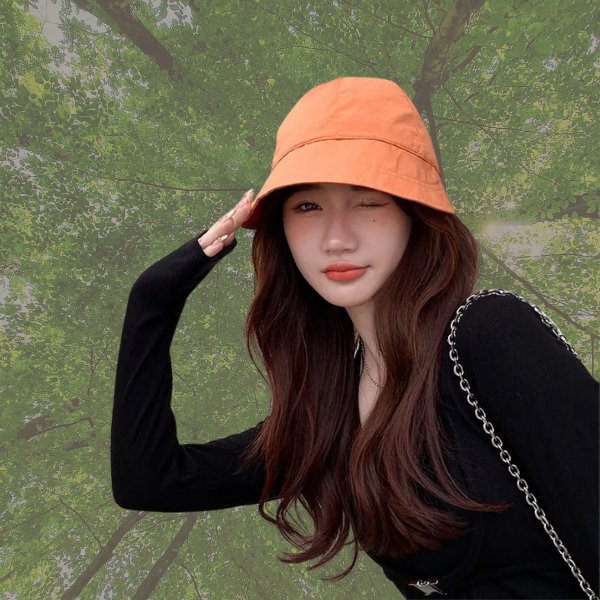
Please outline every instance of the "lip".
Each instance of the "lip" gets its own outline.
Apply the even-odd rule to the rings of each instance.
[[[345,271],[331,270],[325,272],[325,276],[334,281],[349,281],[361,276],[366,270],[366,266],[361,268],[344,270]]]
[[[367,268],[362,266],[344,262],[335,262],[327,266],[324,270],[325,273],[333,271],[336,272],[343,272],[353,270],[357,270]]]

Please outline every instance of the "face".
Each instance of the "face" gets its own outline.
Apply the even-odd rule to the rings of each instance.
[[[371,305],[373,297],[387,280],[402,258],[410,236],[411,220],[395,201],[393,196],[376,190],[345,184],[322,183],[306,185],[289,196],[284,202],[282,209],[284,231],[291,253],[300,272],[315,291],[331,304],[347,308]],[[327,267],[339,262],[352,264],[360,268],[342,274],[338,272],[326,273]]]

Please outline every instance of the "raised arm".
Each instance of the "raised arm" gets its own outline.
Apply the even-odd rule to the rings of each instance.
[[[130,509],[172,512],[221,509],[258,502],[264,479],[262,465],[237,473],[242,455],[259,431],[263,421],[247,430],[201,444],[178,444],[175,418],[171,409],[172,373],[169,349],[176,327],[188,296],[218,262],[236,247],[237,241],[234,237],[213,256],[208,256],[198,242],[205,231],[146,269],[135,282],[130,292],[123,327],[116,374],[111,436],[111,469],[113,494],[118,506]]]

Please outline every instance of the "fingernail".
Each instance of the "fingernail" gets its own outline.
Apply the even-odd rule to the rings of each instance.
[[[231,209],[226,215],[227,219],[228,218],[232,217],[235,212],[236,212],[236,208]]]
[[[247,202],[251,200],[250,199],[252,196],[254,192],[254,190],[253,188],[247,191],[246,190],[245,197]]]
[[[224,241],[229,235],[230,234],[225,234],[221,236],[217,239],[220,241]]]

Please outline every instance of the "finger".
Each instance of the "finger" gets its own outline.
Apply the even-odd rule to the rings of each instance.
[[[224,217],[228,217],[235,212],[247,204],[247,200],[251,197],[254,191],[253,189],[247,191],[243,194],[241,198],[236,204]]]
[[[200,237],[198,241],[203,249],[205,249],[212,245],[219,238],[224,235],[229,235],[233,230],[232,224],[230,220],[229,222],[219,223],[214,225],[206,232]]]
[[[234,216],[237,212],[235,207],[224,215],[216,222],[213,225],[202,237],[203,245],[207,246],[214,242],[216,239],[224,234],[228,234],[235,230],[237,226]]]
[[[204,248],[203,250],[206,256],[211,257],[215,256],[225,245],[228,245],[228,241],[230,242],[232,238],[232,233],[228,234],[225,234],[218,238],[211,244]]]
[[[245,192],[240,201],[236,206],[234,210],[238,212],[243,209],[247,209],[247,208],[252,206],[252,201],[254,197],[254,189],[251,189]]]
[[[235,208],[231,211],[227,213],[225,223],[229,223],[236,229],[243,223],[247,220],[254,207],[251,202],[245,201],[242,205]]]
[[[240,205],[236,206],[223,216],[222,221],[219,223],[220,227],[215,229],[216,232],[214,236],[215,238],[224,233],[234,231],[240,227],[248,218],[254,207],[250,202],[245,201]],[[209,239],[213,239],[212,235]]]
[[[215,242],[218,237],[234,232],[243,222],[247,220],[249,213],[253,208],[252,203],[248,201],[252,198],[254,190],[252,189],[246,192],[236,206],[229,211],[224,215],[201,237],[199,241],[202,248],[206,249]]]

